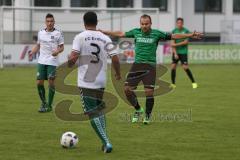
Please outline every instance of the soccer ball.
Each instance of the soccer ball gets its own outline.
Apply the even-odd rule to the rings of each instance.
[[[77,135],[73,132],[65,132],[62,136],[60,142],[61,146],[64,148],[74,148],[77,144],[78,143],[78,139]]]

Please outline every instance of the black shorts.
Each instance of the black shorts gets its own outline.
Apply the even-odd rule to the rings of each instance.
[[[184,64],[187,65],[188,63],[188,55],[186,54],[177,54],[179,58],[177,60],[173,54],[172,57],[172,64],[177,64],[180,59],[181,64],[184,65]]]
[[[125,83],[125,86],[130,86],[136,88],[138,85],[140,81],[142,81],[144,86],[144,88],[148,88],[153,89],[155,87],[156,71],[156,65],[154,65],[143,63],[133,63],[133,64],[129,72],[128,73]]]

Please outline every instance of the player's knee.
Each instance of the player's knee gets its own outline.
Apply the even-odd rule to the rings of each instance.
[[[48,79],[48,81],[54,81],[55,80],[55,76],[49,76]]]
[[[145,92],[146,97],[153,97],[153,93],[149,92]]]
[[[126,86],[125,85],[124,91],[126,95],[129,95],[130,91],[130,87]]]
[[[37,85],[44,85],[44,81],[42,80],[37,80]]]
[[[145,89],[145,95],[148,97],[152,97],[154,94],[154,89]]]
[[[53,80],[48,80],[48,87],[53,90],[55,91],[55,85]]]
[[[54,79],[49,79],[48,81],[49,83],[54,84]]]
[[[172,64],[171,67],[172,70],[176,70],[176,64]]]
[[[129,86],[125,86],[124,89],[124,91],[126,95],[130,95],[132,92],[131,87]]]
[[[189,68],[188,65],[184,65],[182,66],[184,70],[187,70]]]

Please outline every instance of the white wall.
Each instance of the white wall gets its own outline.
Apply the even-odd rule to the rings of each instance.
[[[108,11],[98,12],[97,11],[99,19],[99,28],[118,30],[123,30],[125,31],[139,26],[139,18],[142,14],[146,13],[151,15],[153,20],[153,28],[158,28],[162,30],[168,31],[172,30],[170,28],[174,27],[174,5],[175,0],[169,0],[168,8],[168,12],[160,12],[158,16],[155,12],[151,12],[147,11],[143,12],[126,11],[118,12],[113,14],[113,21],[111,24],[111,15]],[[32,12],[32,24],[31,19],[30,13],[31,14],[29,10],[15,10],[15,25],[16,23],[15,30],[18,31],[28,31],[32,27],[33,31],[36,31],[43,27],[44,27],[44,18],[47,12],[50,12],[54,14],[56,20],[56,24],[60,26],[62,30],[72,32],[79,31],[84,29],[82,21],[82,17],[85,11],[83,12],[71,11],[67,10],[63,11],[57,11],[51,10],[47,11],[41,10],[37,10]],[[4,15],[4,30],[9,31],[13,30],[13,10],[5,10]],[[30,6],[30,0],[15,0],[15,7],[26,7]],[[134,0],[134,4],[135,8],[142,8],[142,0]],[[107,4],[106,3],[107,0],[99,0],[99,8],[105,8]],[[63,0],[62,7],[70,7],[70,1]],[[113,27],[110,26],[113,24]]]
[[[240,18],[239,14],[233,14],[233,0],[223,0],[222,6],[223,8],[223,12],[221,13],[206,13],[205,16],[205,30],[206,32],[215,33],[219,33],[220,31],[221,26],[220,25],[221,21],[226,19],[235,20],[240,20]],[[194,0],[182,0],[181,8],[182,12],[182,16],[185,20],[185,24],[188,28],[192,30],[195,29],[201,31],[203,31],[203,14],[201,13],[195,13],[194,10]]]

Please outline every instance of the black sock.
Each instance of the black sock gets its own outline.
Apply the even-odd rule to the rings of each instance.
[[[171,72],[171,76],[172,84],[175,84],[176,73],[176,69],[172,69]]]
[[[128,100],[130,103],[136,110],[140,109],[140,105],[139,104],[136,96],[134,92],[129,93],[131,94],[126,95]]]
[[[187,69],[185,70],[188,76],[192,82],[193,83],[195,83],[195,81],[193,77],[192,72],[191,73],[190,69]]]
[[[146,116],[149,116],[150,118],[150,114],[151,115],[154,104],[154,97],[152,96],[147,96],[146,99]]]

